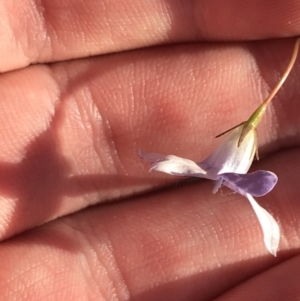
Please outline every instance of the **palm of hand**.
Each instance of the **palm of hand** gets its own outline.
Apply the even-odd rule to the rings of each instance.
[[[272,193],[259,200],[281,224],[282,238],[278,258],[274,259],[265,251],[259,226],[249,205],[242,197],[225,192],[211,195],[212,184],[206,181],[179,186],[176,179],[161,175],[148,173],[147,166],[136,157],[137,149],[182,155],[197,160],[210,153],[217,143],[212,137],[246,118],[260,102],[277,80],[273,74],[284,69],[292,47],[292,40],[253,42],[241,44],[191,44],[134,50],[139,47],[165,43],[209,39],[256,39],[285,36],[292,30],[283,26],[285,20],[273,19],[260,27],[248,11],[244,12],[249,20],[247,29],[228,23],[222,29],[204,16],[191,24],[189,16],[200,12],[205,3],[182,10],[179,4],[170,4],[157,8],[127,3],[84,3],[69,0],[62,3],[55,1],[44,1],[44,8],[31,6],[25,2],[13,7],[6,3],[2,18],[13,30],[1,29],[6,38],[0,50],[8,58],[0,64],[2,71],[15,70],[1,75],[0,85],[2,94],[0,126],[1,146],[0,176],[1,216],[1,248],[2,270],[1,293],[3,299],[56,300],[210,300],[219,296],[219,300],[284,300],[299,297],[298,275],[299,226],[297,176],[299,168],[299,115],[297,78],[299,62],[260,128],[259,139],[261,152],[266,158],[254,164],[254,168],[269,169],[278,175],[280,181]],[[116,14],[120,23],[124,22],[126,31],[116,24]],[[297,8],[281,4],[293,14]],[[296,20],[292,29],[295,35],[299,32]],[[140,29],[148,28],[147,34],[141,36]],[[21,68],[36,61],[42,64]],[[177,186],[157,191],[156,187]],[[227,3],[228,12],[235,9]],[[266,11],[261,8],[262,20]],[[117,52],[126,49],[133,49],[128,52]],[[87,205],[98,204],[86,210]],[[213,12],[213,6],[205,8]],[[160,18],[154,22],[152,16]],[[8,20],[13,13],[14,20]],[[86,57],[99,54],[103,56]]]

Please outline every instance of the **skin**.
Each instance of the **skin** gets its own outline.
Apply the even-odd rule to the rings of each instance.
[[[2,300],[298,300],[300,295],[299,278],[300,255],[299,219],[300,119],[299,93],[300,57],[283,87],[274,99],[258,129],[258,141],[261,160],[253,164],[253,170],[264,169],[275,172],[280,180],[272,192],[257,201],[277,219],[281,229],[280,249],[276,258],[266,252],[257,219],[246,199],[223,188],[215,196],[211,192],[214,183],[206,180],[190,183],[181,183],[178,178],[158,173],[148,173],[150,165],[136,156],[137,150],[176,155],[200,161],[213,151],[223,137],[215,139],[216,135],[247,119],[275,85],[290,59],[295,38],[300,32],[300,1],[215,1],[119,0],[81,1],[71,0],[1,1],[0,86],[1,99],[0,106],[0,254],[1,266],[0,292]]]

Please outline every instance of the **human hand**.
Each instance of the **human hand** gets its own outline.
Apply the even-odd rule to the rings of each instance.
[[[4,300],[196,300],[276,300],[288,300],[298,295],[299,227],[297,174],[300,167],[299,154],[299,60],[284,86],[273,102],[259,129],[259,151],[265,158],[254,164],[253,169],[268,169],[278,174],[279,182],[271,194],[256,200],[270,212],[282,227],[280,249],[276,260],[265,249],[259,224],[246,199],[225,190],[215,196],[211,193],[212,183],[208,181],[179,185],[177,178],[148,172],[150,166],[136,156],[138,149],[181,156],[200,161],[220,143],[214,136],[244,120],[261,103],[285,68],[293,48],[293,39],[263,40],[299,35],[299,4],[280,1],[275,4],[233,1],[228,2],[202,1],[187,3],[183,1],[87,1],[49,1],[6,2],[2,4],[1,51],[2,56],[0,85],[1,97],[0,123],[1,151],[0,172],[1,220],[1,295]],[[228,40],[237,41],[233,43],[213,43]],[[97,206],[82,210],[93,203]]]

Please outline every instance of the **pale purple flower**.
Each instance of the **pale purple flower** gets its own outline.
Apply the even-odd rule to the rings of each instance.
[[[242,129],[241,125],[230,132],[221,145],[209,156],[206,159],[199,163],[183,158],[172,155],[163,155],[152,153],[138,153],[140,157],[149,161],[153,164],[150,171],[154,170],[178,176],[188,176],[204,178],[216,181],[213,189],[213,193],[217,192],[221,185],[225,185],[234,191],[246,197],[249,201],[260,223],[263,232],[265,245],[269,252],[275,256],[278,248],[280,236],[280,232],[278,224],[270,214],[255,201],[253,197],[259,197],[264,195],[271,191],[277,182],[277,176],[272,172],[261,170],[250,173],[247,173],[252,163],[256,149],[256,134],[255,129],[249,132],[239,147],[238,142]]]

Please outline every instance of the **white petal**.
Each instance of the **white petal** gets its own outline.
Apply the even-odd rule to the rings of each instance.
[[[159,163],[154,163],[150,171],[154,170],[167,173],[169,174],[181,176],[191,176],[206,177],[206,171],[201,168],[194,162],[188,159],[186,159],[172,155],[168,155],[167,157],[166,155],[164,161],[158,162]]]
[[[212,178],[223,173],[237,173],[244,174],[248,171],[253,160],[256,148],[256,134],[254,130],[250,131],[245,138],[241,145],[238,148],[238,142],[242,129],[242,125],[230,132],[223,142],[212,154],[199,164],[202,168],[206,170],[208,174],[210,174]]]
[[[266,247],[271,254],[275,256],[278,248],[280,237],[280,232],[279,227],[277,223],[273,217],[263,208],[260,206],[250,194],[246,194],[246,196],[250,202],[252,206],[252,207],[256,214],[261,226],[263,232],[264,238],[264,242]]]

